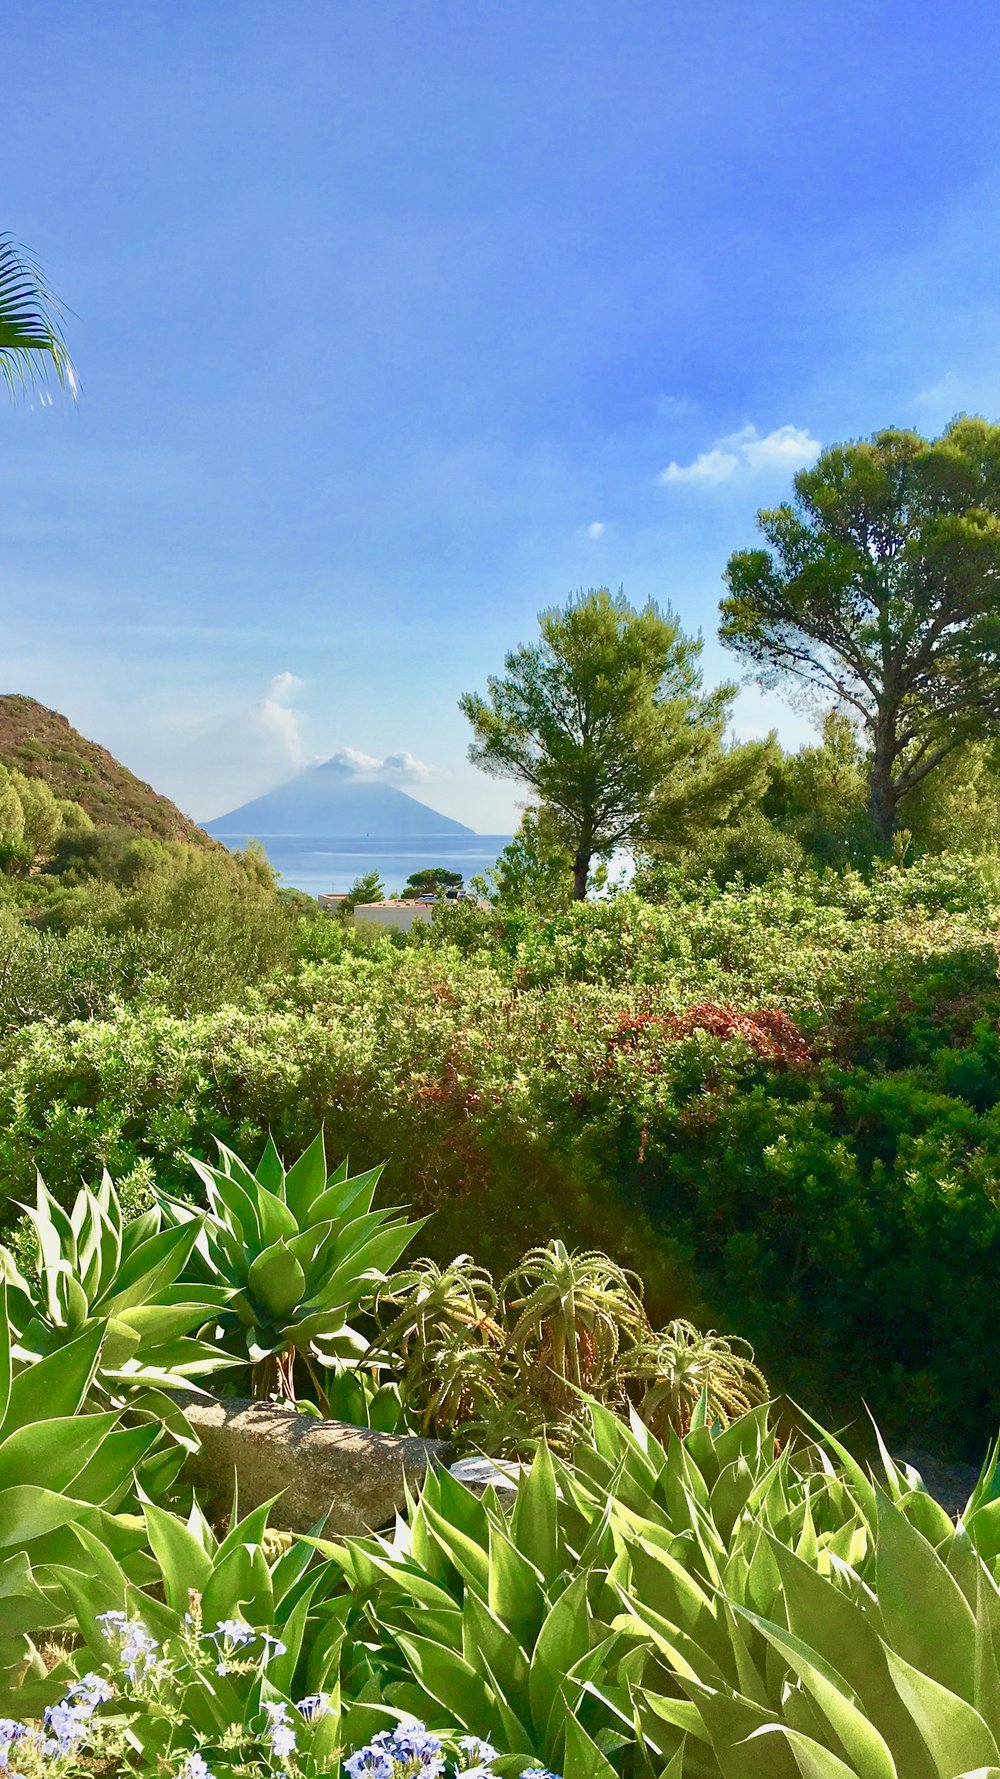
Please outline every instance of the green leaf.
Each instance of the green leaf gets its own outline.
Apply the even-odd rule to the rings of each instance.
[[[785,1629],[737,1606],[737,1611],[752,1624],[785,1659],[806,1688],[837,1737],[849,1759],[855,1764],[860,1779],[899,1779],[890,1748],[862,1710],[843,1678],[828,1666],[817,1653]]]
[[[17,1428],[36,1421],[39,1402],[44,1402],[49,1415],[73,1415],[85,1400],[97,1368],[103,1336],[103,1325],[95,1323],[81,1335],[42,1360],[18,1373],[11,1385],[7,1414],[1,1432],[5,1435]]]
[[[563,1779],[618,1779],[615,1770],[574,1715],[568,1715],[565,1728],[565,1750],[563,1770]]]
[[[112,1314],[147,1303],[163,1288],[174,1284],[186,1265],[198,1236],[201,1223],[197,1220],[177,1226],[168,1227],[135,1248],[123,1262],[105,1298],[99,1306],[104,1314]]]
[[[529,1691],[534,1722],[540,1727],[544,1725],[567,1672],[589,1650],[591,1617],[587,1599],[587,1575],[581,1574],[573,1581],[551,1608],[538,1634],[531,1657],[529,1677]]]
[[[187,1610],[189,1593],[192,1589],[203,1592],[212,1573],[212,1561],[200,1542],[181,1520],[151,1502],[145,1502],[143,1509],[150,1546],[160,1566],[167,1603],[180,1614]]]
[[[78,1502],[33,1483],[0,1489],[0,1547],[22,1547],[45,1533],[78,1517],[80,1510]]]
[[[974,1707],[930,1677],[920,1672],[887,1646],[886,1656],[894,1684],[942,1774],[957,1774],[971,1768],[1000,1764],[1000,1749],[990,1729]]]
[[[876,1556],[876,1589],[887,1642],[904,1661],[938,1681],[943,1688],[971,1699],[975,1664],[976,1625],[974,1613],[961,1590],[931,1545],[882,1493],[878,1501],[878,1534]]]
[[[306,1287],[305,1273],[297,1260],[290,1254],[284,1240],[279,1240],[256,1258],[248,1271],[248,1290],[264,1307],[268,1315],[277,1319],[287,1317],[301,1301]]]
[[[70,1486],[93,1458],[118,1422],[117,1412],[105,1414],[42,1419],[13,1431],[0,1446],[0,1479],[5,1487],[36,1484],[43,1478],[46,1487],[57,1492],[70,1491]]]
[[[284,1199],[300,1229],[308,1222],[322,1221],[315,1211],[315,1203],[327,1189],[327,1168],[325,1150],[324,1134],[322,1126],[313,1140],[284,1176]]]
[[[473,1667],[454,1651],[440,1646],[428,1638],[400,1632],[395,1636],[399,1647],[417,1679],[431,1697],[452,1715],[459,1725],[467,1726],[478,1734],[487,1735],[495,1726],[496,1714],[485,1683]]]
[[[511,1518],[511,1534],[513,1543],[534,1566],[548,1585],[554,1581],[562,1565],[559,1543],[556,1482],[550,1451],[544,1439],[538,1444],[529,1473],[520,1481]]]
[[[855,1769],[848,1766],[834,1753],[800,1732],[783,1726],[769,1725],[751,1732],[744,1745],[751,1763],[741,1771],[739,1779],[750,1779],[757,1770],[749,1744],[758,1742],[765,1736],[776,1734],[783,1736],[792,1750],[802,1779],[860,1779]]]
[[[285,1172],[272,1136],[269,1134],[265,1148],[255,1171],[255,1178],[270,1192],[281,1195]]]

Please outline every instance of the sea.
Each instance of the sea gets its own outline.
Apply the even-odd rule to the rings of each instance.
[[[358,876],[377,869],[388,894],[401,891],[413,870],[438,866],[460,872],[465,880],[492,867],[511,835],[458,834],[436,837],[331,837],[271,836],[259,840],[284,886],[298,888],[313,896],[332,891],[347,891]],[[231,850],[243,848],[254,835],[225,834],[216,837]]]

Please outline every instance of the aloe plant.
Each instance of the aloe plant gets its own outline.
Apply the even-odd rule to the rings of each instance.
[[[501,1284],[500,1293],[509,1326],[507,1351],[524,1380],[530,1376],[535,1389],[566,1409],[573,1405],[581,1389],[598,1394],[614,1383],[615,1365],[623,1339],[630,1344],[645,1339],[651,1330],[642,1302],[641,1280],[598,1251],[570,1252],[561,1240],[552,1240],[547,1246],[530,1249]]]
[[[391,1276],[375,1297],[375,1314],[385,1323],[368,1356],[386,1361],[398,1374],[402,1400],[424,1434],[449,1436],[462,1429],[468,1440],[496,1447],[496,1419],[511,1397],[514,1378],[505,1363],[506,1332],[497,1320],[498,1298],[490,1274],[462,1253],[444,1267],[425,1257]]]
[[[639,1415],[655,1434],[664,1435],[669,1427],[682,1434],[690,1429],[692,1416],[704,1392],[710,1417],[724,1426],[770,1398],[767,1381],[754,1360],[753,1349],[744,1341],[700,1330],[687,1320],[677,1319],[624,1354],[617,1371],[622,1382],[640,1385]]]
[[[369,1301],[424,1222],[402,1218],[391,1208],[371,1209],[381,1167],[349,1177],[346,1161],[329,1174],[322,1132],[287,1171],[270,1139],[254,1172],[229,1148],[219,1143],[219,1166],[189,1157],[206,1190],[208,1211],[203,1215],[183,1199],[162,1195],[164,1215],[178,1227],[196,1225],[186,1278],[210,1286],[225,1297],[211,1325],[225,1350],[250,1366],[254,1395],[294,1400],[303,1393],[296,1372],[304,1372],[321,1408],[326,1409],[326,1393],[319,1367],[348,1354],[358,1355],[366,1345],[349,1320]]]

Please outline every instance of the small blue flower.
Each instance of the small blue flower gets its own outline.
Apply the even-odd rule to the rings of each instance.
[[[272,1752],[277,1759],[284,1760],[295,1750],[297,1737],[295,1731],[289,1724],[279,1721],[274,1723],[270,1731],[270,1740]]]
[[[286,1653],[286,1645],[277,1638],[267,1633],[261,1632],[260,1636],[263,1646],[263,1660],[265,1664],[274,1656],[280,1656]]]
[[[390,1755],[373,1741],[370,1745],[356,1752],[343,1763],[346,1771],[351,1779],[395,1779],[396,1764]]]
[[[185,1758],[178,1770],[175,1779],[214,1779],[204,1758],[200,1753],[192,1751]]]
[[[64,1702],[74,1702],[79,1706],[87,1707],[92,1711],[98,1704],[108,1701],[113,1697],[114,1689],[106,1678],[92,1671],[75,1682],[66,1691]]]
[[[64,1701],[48,1707],[44,1710],[44,1722],[48,1735],[45,1745],[45,1752],[49,1754],[66,1754],[75,1749],[82,1738],[86,1724],[91,1715],[91,1708],[84,1705],[75,1705]]]
[[[473,1736],[464,1736],[459,1738],[456,1745],[468,1758],[468,1766],[462,1771],[471,1772],[498,1759],[498,1751],[486,1740]]]
[[[243,1621],[235,1619],[219,1621],[214,1631],[206,1634],[209,1640],[225,1639],[234,1647],[240,1647],[254,1640],[255,1634],[254,1629]]]
[[[317,1693],[305,1697],[298,1702],[296,1708],[304,1719],[308,1722],[319,1720],[330,1713],[329,1695],[325,1693]]]

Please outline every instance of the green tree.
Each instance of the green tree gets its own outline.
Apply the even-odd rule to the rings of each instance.
[[[385,899],[385,887],[377,870],[372,869],[356,878],[349,890],[345,907],[348,912],[357,905],[381,901]]]
[[[836,865],[870,863],[872,851],[872,833],[867,811],[868,759],[855,723],[835,708],[824,715],[820,744],[806,745],[793,753],[777,754],[769,787],[763,799],[763,811],[784,834],[794,836],[816,863]]]
[[[34,859],[50,857],[62,828],[63,818],[59,803],[49,785],[42,779],[27,776],[15,770],[11,777],[22,806],[24,820],[23,837]]]
[[[444,867],[433,867],[421,869],[411,873],[404,887],[403,894],[408,897],[427,895],[436,895],[448,889],[461,889],[463,885],[463,874]]]
[[[585,898],[592,859],[645,838],[652,828],[662,833],[671,813],[697,785],[702,804],[720,755],[720,739],[734,689],[728,685],[705,695],[698,664],[701,640],[684,637],[675,619],[651,602],[640,611],[602,587],[540,614],[541,641],[520,647],[505,657],[505,675],[489,677],[487,697],[466,693],[459,702],[475,733],[469,759],[494,776],[512,778],[529,787],[551,818],[572,859],[574,898]]]
[[[551,812],[545,806],[528,805],[524,810],[516,833],[500,854],[492,870],[482,878],[473,879],[473,886],[498,908],[504,911],[529,908],[548,913],[565,907],[571,899],[573,857],[561,839]]]
[[[43,370],[53,372],[59,381],[75,392],[75,376],[62,335],[57,307],[37,268],[9,234],[0,235],[0,372],[12,393],[32,383]]]
[[[725,643],[754,664],[761,684],[784,682],[855,713],[869,741],[868,808],[877,844],[888,851],[904,802],[957,745],[1000,728],[1000,427],[963,417],[932,442],[913,432],[883,430],[868,441],[834,447],[795,477],[795,501],[757,516],[770,548],[737,552],[729,560],[720,634]]]
[[[11,773],[0,763],[0,839],[5,843],[22,841],[24,834],[24,810]]]

